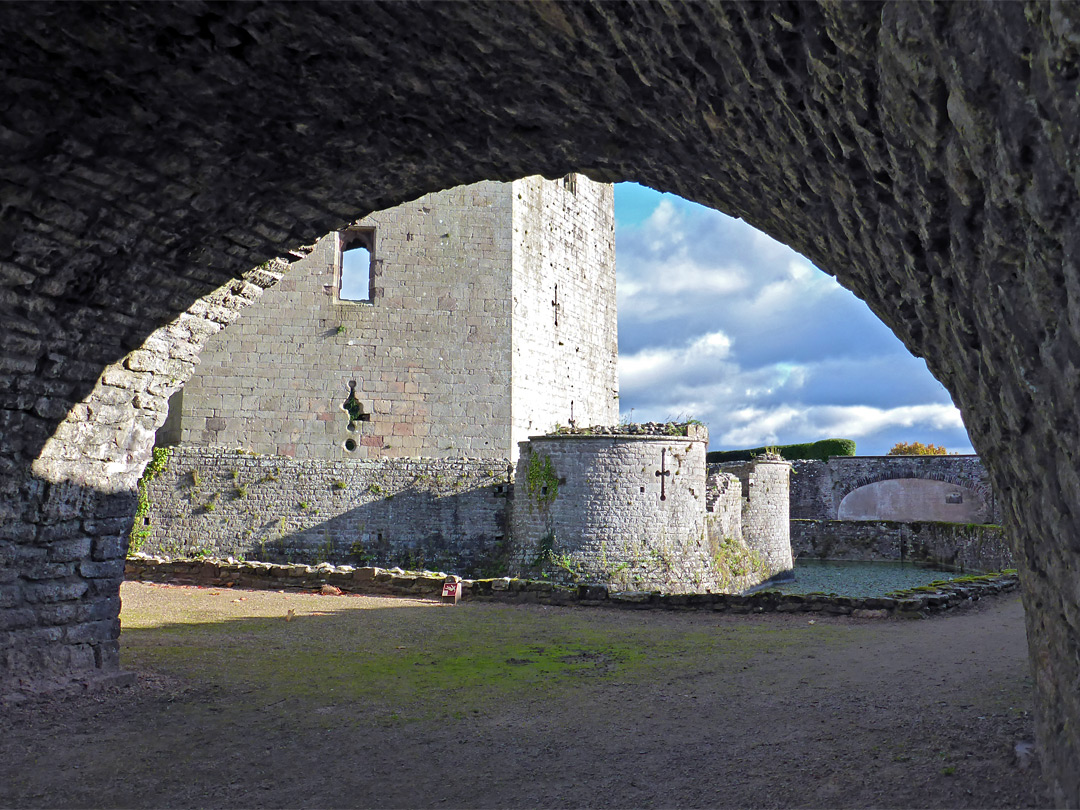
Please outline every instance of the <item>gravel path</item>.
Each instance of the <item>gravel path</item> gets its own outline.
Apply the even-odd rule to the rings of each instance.
[[[1016,596],[986,600],[968,609],[920,622],[775,615],[753,617],[465,603],[456,607],[411,600],[232,591],[127,583],[124,587],[124,665],[140,673],[136,686],[74,697],[40,698],[4,708],[0,720],[0,807],[1049,807],[1034,765],[1017,760],[1015,744],[1033,737],[1022,609]]]

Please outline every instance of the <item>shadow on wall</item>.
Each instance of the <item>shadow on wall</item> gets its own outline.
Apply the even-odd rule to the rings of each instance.
[[[118,671],[119,598],[135,496],[128,491],[109,493],[70,482],[53,483],[27,475],[22,482],[21,514],[10,501],[0,507],[0,605],[4,639],[0,639],[0,687],[12,684],[4,679],[16,672],[22,684],[68,683],[71,670],[93,677]],[[33,542],[33,524],[39,525],[48,542]],[[40,643],[20,644],[20,639],[30,636]]]
[[[239,455],[231,451],[197,448],[176,448],[162,471],[147,486],[143,545],[132,550],[171,556],[230,556],[275,562],[352,564],[437,569],[469,576],[504,574],[508,505],[512,492],[505,460],[451,460],[302,461],[276,456]]]
[[[246,559],[280,563],[317,564],[321,562],[451,572],[470,578],[500,576],[507,572],[505,516],[505,499],[497,496],[493,486],[464,491],[455,495],[439,495],[423,491],[403,491],[354,508],[320,522],[293,529],[294,524],[307,522],[303,513],[267,521],[249,538],[240,541],[240,552]],[[470,517],[476,513],[477,500],[487,502],[493,514],[489,531],[475,531]],[[427,520],[415,520],[416,515],[427,515]]]
[[[315,506],[305,500],[282,504],[274,513],[258,513],[255,521],[235,499],[208,512],[203,505],[188,515],[160,516],[155,538],[142,549],[145,553],[188,557],[217,556],[269,562],[314,565],[325,561],[335,564],[441,570],[471,577],[505,574],[505,505],[490,486],[444,496],[416,489],[393,493],[323,518],[334,507]],[[489,507],[488,532],[473,529],[478,500]]]

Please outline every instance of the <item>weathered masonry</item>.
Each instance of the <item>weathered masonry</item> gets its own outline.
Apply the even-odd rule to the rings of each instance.
[[[1002,531],[998,509],[988,472],[977,455],[948,455],[944,456],[871,456],[833,457],[827,461],[796,461],[792,480],[790,538],[795,557],[859,560],[918,560],[967,570],[988,571],[1016,567],[1016,558]]]
[[[794,519],[837,520],[887,520],[903,522],[924,521],[963,523],[999,523],[1000,515],[987,470],[977,455],[942,455],[937,456],[840,456],[831,458],[826,462],[811,460],[794,462],[790,517]]]
[[[705,468],[706,430],[703,425],[652,425],[564,429],[523,442],[515,480],[509,459],[299,459],[218,448],[179,447],[159,453],[153,474],[141,482],[143,502],[133,535],[132,550],[173,557],[231,556],[267,562],[352,564],[428,568],[464,576],[539,575],[561,582],[601,583],[616,591],[684,593],[741,591],[792,571],[787,515],[789,463],[776,459]]]
[[[614,421],[617,414],[617,349],[612,187],[572,174],[555,181],[532,177],[510,183],[485,182],[443,191],[369,216],[324,237],[288,266],[273,266],[284,278],[257,297],[244,318],[211,338],[189,383],[171,398],[169,415],[158,434],[158,445],[179,445],[161,473],[148,483],[135,537],[140,550],[186,556],[211,553],[274,561],[345,562],[438,567],[466,576],[505,570],[513,439],[520,433],[551,429],[560,421],[583,425]]]
[[[706,468],[707,431],[702,425],[681,425],[681,435],[670,435],[664,425],[646,435],[632,435],[611,427],[601,432],[581,431],[531,437],[522,447],[517,466],[511,521],[511,571],[535,572],[564,581],[602,582],[615,590],[687,593],[735,593],[792,570],[787,515],[789,463],[781,461],[748,462],[733,472]]]
[[[708,464],[710,489],[719,488],[718,482],[724,475],[733,476],[738,480],[741,497],[740,508],[742,534],[750,548],[759,555],[765,566],[765,573],[771,578],[782,579],[790,575],[793,565],[789,518],[790,510],[791,463],[776,456],[764,455],[752,461]]]
[[[1080,599],[1080,408],[1079,230],[1080,152],[1080,8],[1071,3],[521,3],[508,15],[496,4],[275,4],[67,4],[0,4],[1,61],[10,102],[0,114],[0,564],[0,680],[4,685],[115,672],[124,541],[137,505],[134,489],[171,396],[191,376],[204,341],[238,316],[264,278],[245,272],[370,214],[460,184],[579,172],[600,181],[634,180],[737,215],[803,254],[860,296],[949,389],[991,478],[1022,577],[1043,769],[1060,805],[1080,806]]]
[[[518,440],[561,424],[611,424],[618,418],[613,187],[573,173],[553,182],[536,176],[509,183],[485,182],[448,190],[365,217],[348,228],[323,237],[250,307],[243,319],[210,339],[191,380],[171,400],[169,419],[159,433],[159,443],[198,447],[242,448],[257,453],[319,459],[406,457],[496,459],[513,457]]]
[[[151,554],[192,558],[206,555],[278,562],[396,566],[447,571],[467,577],[505,572],[505,546],[512,490],[509,461],[486,459],[305,459],[241,453],[226,449],[173,447],[162,470],[145,484],[148,509],[136,527],[134,546]]]
[[[966,572],[995,572],[1016,568],[1015,554],[1001,527],[993,524],[879,520],[849,521],[794,519],[790,522],[790,538],[792,553],[799,559],[817,559],[863,561],[909,561],[939,565]]]

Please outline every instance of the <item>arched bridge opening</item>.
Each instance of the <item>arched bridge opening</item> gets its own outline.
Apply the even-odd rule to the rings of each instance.
[[[126,531],[137,506],[134,487],[171,394],[190,375],[202,340],[234,317],[259,280],[242,274],[370,211],[467,182],[579,171],[600,180],[632,179],[737,215],[801,252],[863,298],[950,390],[991,473],[1020,557],[1046,771],[1063,801],[1080,804],[1080,698],[1072,686],[1080,676],[1080,607],[1074,597],[1080,551],[1064,540],[1080,531],[1075,359],[1080,332],[1071,312],[1080,281],[1072,216],[1080,202],[1074,161],[1078,127],[1076,13],[1071,6],[774,3],[664,6],[536,3],[505,9],[487,4],[405,5],[6,5],[0,13],[7,86],[19,99],[0,115],[5,152],[1,230],[3,350],[1,550],[4,684],[108,671],[116,666],[116,619]]]

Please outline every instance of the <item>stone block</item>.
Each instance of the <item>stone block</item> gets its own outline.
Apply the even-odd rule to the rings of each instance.
[[[85,533],[93,537],[110,536],[126,536],[131,529],[132,519],[131,514],[126,514],[117,517],[103,518],[99,516],[83,521],[83,526]]]
[[[646,591],[625,591],[623,592],[616,592],[609,594],[609,598],[613,604],[620,607],[643,608],[647,608],[651,606],[651,602],[653,598],[653,593]]]
[[[84,560],[79,565],[79,570],[82,576],[89,578],[103,578],[120,579],[123,577],[125,561],[122,559],[103,561],[99,562]]]
[[[96,537],[93,541],[92,552],[91,556],[94,561],[104,561],[124,558],[127,544],[126,536],[112,536]]]
[[[109,685],[120,687],[132,686],[138,680],[135,672],[118,672],[120,665],[120,646],[117,639],[102,641],[93,645],[94,665],[97,671],[96,678],[106,678]]]
[[[21,576],[27,580],[53,580],[71,576],[75,573],[76,563],[59,563],[37,562],[22,567]]]
[[[0,631],[8,631],[20,629],[32,626],[37,622],[36,612],[28,608],[15,608],[13,609],[0,609]]]
[[[89,602],[89,611],[86,618],[93,621],[111,620],[120,614],[121,602],[120,597],[113,597],[111,598],[99,598]]]
[[[69,625],[64,628],[63,634],[64,640],[70,643],[88,643],[112,641],[119,637],[120,630],[118,618],[113,620],[92,621]]]
[[[90,605],[81,600],[76,602],[63,602],[41,606],[37,608],[38,623],[47,626],[65,625],[80,621],[88,620],[91,609]]]
[[[30,604],[41,604],[78,599],[89,591],[89,585],[86,581],[78,579],[71,579],[62,581],[31,583],[24,585],[23,592],[26,602]]]
[[[64,562],[77,561],[90,555],[93,542],[91,538],[83,536],[65,540],[60,540],[50,543],[47,550],[47,559],[52,562]]]
[[[101,381],[105,385],[134,392],[144,390],[152,377],[150,373],[138,373],[114,364],[106,368]]]
[[[45,543],[60,543],[70,540],[80,541],[84,533],[80,519],[68,519],[59,521],[43,527],[39,532],[38,541]]]

